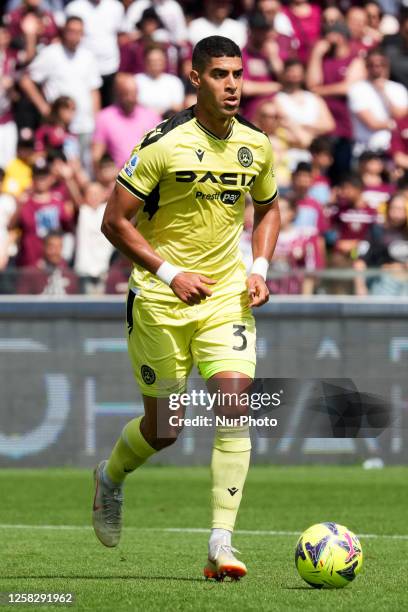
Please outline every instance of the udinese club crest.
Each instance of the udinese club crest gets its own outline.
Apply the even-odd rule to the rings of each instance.
[[[248,148],[244,146],[239,149],[237,154],[238,160],[243,167],[249,167],[253,162],[253,157],[252,153]]]
[[[156,375],[154,371],[150,366],[146,365],[142,365],[141,368],[141,373],[143,381],[148,385],[152,385],[155,381],[156,379]]]

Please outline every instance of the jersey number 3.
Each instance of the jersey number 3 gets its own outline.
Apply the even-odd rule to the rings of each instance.
[[[235,336],[242,340],[241,344],[237,346],[232,346],[233,350],[242,351],[246,349],[248,344],[247,339],[244,333],[246,330],[246,325],[234,324],[233,327],[235,330],[233,334]]]

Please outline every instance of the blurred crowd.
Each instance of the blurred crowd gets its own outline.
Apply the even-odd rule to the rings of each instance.
[[[336,293],[408,295],[408,0],[241,0],[19,0],[7,0],[0,9],[0,293],[37,294],[113,294],[126,292],[130,263],[114,249],[100,232],[101,219],[117,174],[135,144],[162,119],[196,102],[189,80],[193,45],[203,38],[216,33],[233,39],[243,51],[244,81],[241,114],[266,132],[273,146],[280,196],[282,227],[268,283],[272,293],[289,294]],[[253,212],[252,204],[247,202],[242,247],[245,262],[250,266],[250,240]]]

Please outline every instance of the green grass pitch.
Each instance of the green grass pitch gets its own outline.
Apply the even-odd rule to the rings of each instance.
[[[202,570],[206,557],[207,535],[203,530],[209,525],[209,472],[203,468],[145,467],[128,479],[125,490],[125,527],[120,547],[110,550],[99,544],[89,526],[92,495],[92,476],[88,470],[0,470],[0,592],[75,592],[74,610],[128,610],[159,611],[170,610],[283,611],[300,610],[327,611],[350,610],[368,612],[408,610],[407,580],[408,560],[408,467],[366,471],[359,467],[252,467],[249,474],[234,541],[248,567],[249,575],[238,583],[217,583],[203,581]],[[335,521],[346,525],[360,536],[365,558],[362,573],[345,590],[319,591],[306,586],[297,574],[294,564],[296,534],[315,522]],[[38,606],[15,606],[9,608],[32,610]],[[48,605],[42,609],[63,609]]]

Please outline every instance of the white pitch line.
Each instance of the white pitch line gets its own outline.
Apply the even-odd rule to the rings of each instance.
[[[69,525],[39,525],[17,524],[0,524],[0,529],[17,529],[38,530],[87,531],[93,530],[91,526]],[[126,527],[124,531],[149,532],[174,533],[186,533],[196,534],[209,533],[209,529],[203,528],[148,528]],[[261,536],[299,536],[302,532],[292,531],[264,530],[237,530],[233,533],[240,535]],[[380,538],[400,540],[408,540],[408,534],[357,534],[359,538],[375,539]]]

